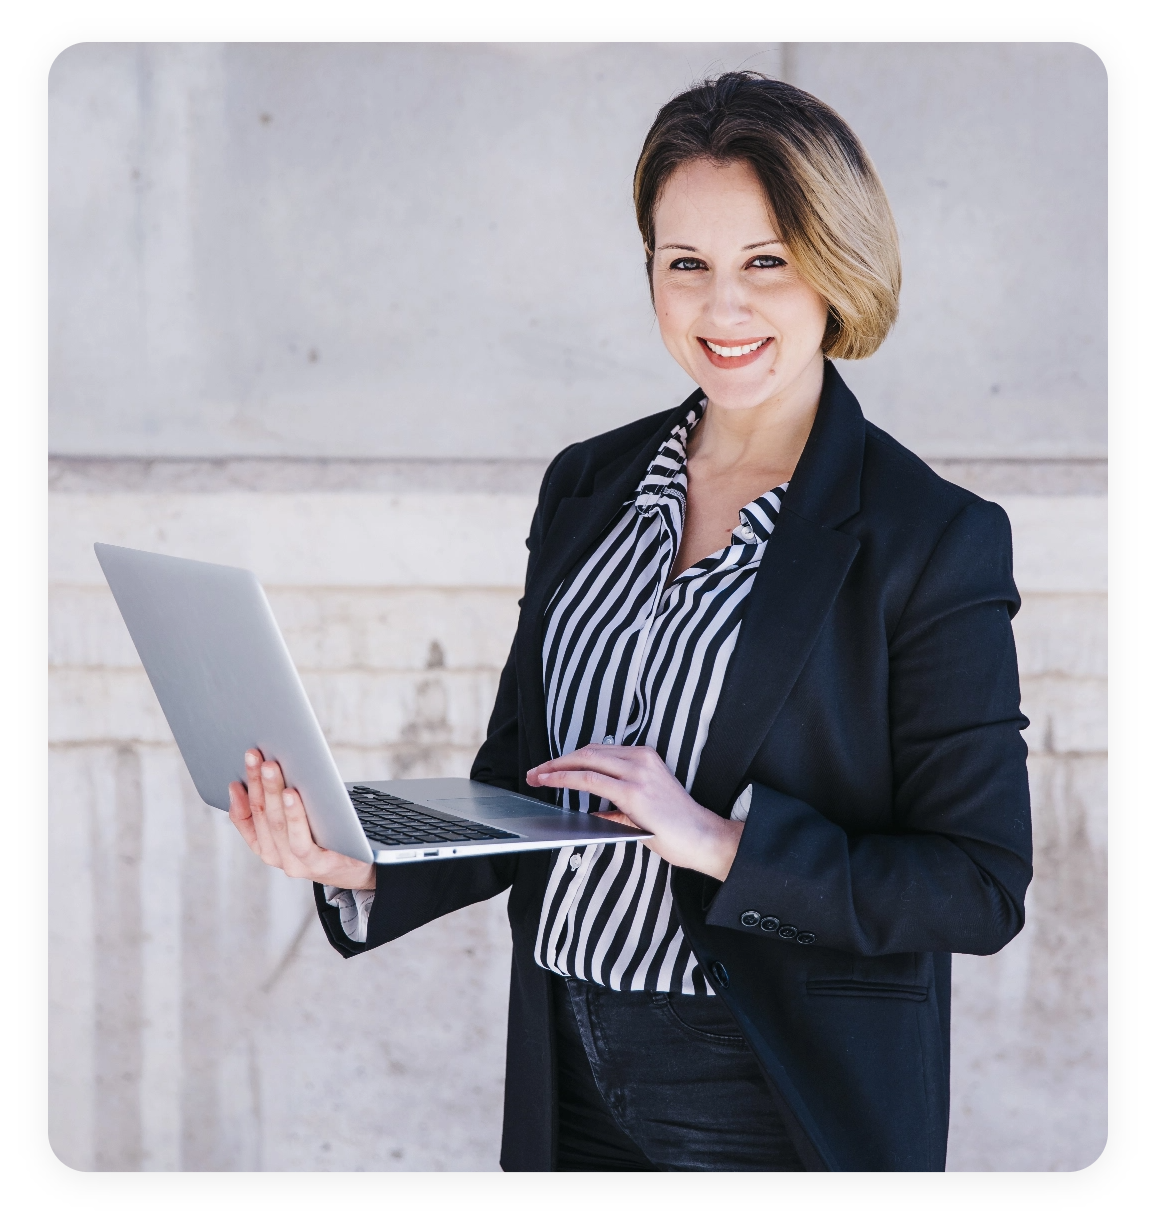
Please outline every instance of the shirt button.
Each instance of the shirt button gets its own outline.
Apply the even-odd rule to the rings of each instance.
[[[576,871],[580,866],[582,862],[582,857],[576,853],[569,858],[569,866],[572,871]]]
[[[602,744],[607,745],[611,745],[615,744],[615,736],[607,734],[603,739]]]
[[[753,539],[755,535],[753,529],[745,523],[741,523],[736,530],[738,534],[745,540],[749,541]]]

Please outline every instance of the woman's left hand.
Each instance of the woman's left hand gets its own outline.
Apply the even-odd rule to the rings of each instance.
[[[718,816],[693,800],[654,749],[643,746],[590,745],[531,769],[527,774],[528,785],[587,792],[608,799],[617,810],[599,811],[598,816],[654,834],[646,845],[670,864],[696,870],[722,881],[729,873],[744,825]]]

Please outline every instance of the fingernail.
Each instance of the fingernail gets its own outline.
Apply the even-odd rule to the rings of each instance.
[[[296,798],[292,793],[286,792],[284,796],[284,803],[287,809],[295,806],[296,802]]]
[[[251,767],[256,765],[258,761],[257,756],[252,753],[246,753],[245,758],[246,764]]]
[[[265,766],[262,770],[262,774],[264,778],[270,779],[274,778],[274,769],[270,766]]]

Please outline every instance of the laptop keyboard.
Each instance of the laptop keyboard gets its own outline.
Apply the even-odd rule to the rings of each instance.
[[[348,790],[359,820],[368,837],[381,844],[389,846],[454,843],[519,838],[516,834],[469,820],[446,815],[432,815],[416,805],[388,794],[362,786],[355,786]]]

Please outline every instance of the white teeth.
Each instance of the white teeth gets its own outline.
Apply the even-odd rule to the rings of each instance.
[[[705,343],[711,351],[722,357],[736,357],[748,354],[766,344],[771,338],[765,338],[760,341],[741,346],[721,346],[705,340]]]

